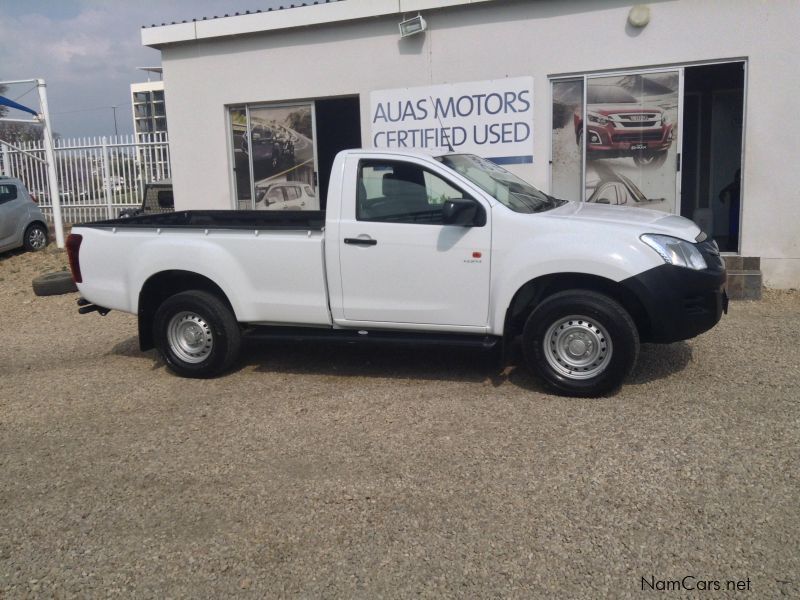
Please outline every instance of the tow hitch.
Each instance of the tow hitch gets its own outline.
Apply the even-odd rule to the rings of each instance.
[[[109,313],[111,309],[95,305],[91,303],[87,300],[82,297],[77,300],[78,307],[79,305],[78,312],[81,314],[86,314],[97,311],[101,316],[105,316]]]

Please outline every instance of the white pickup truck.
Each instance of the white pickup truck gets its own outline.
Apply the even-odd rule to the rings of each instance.
[[[541,379],[558,392],[579,396],[601,395],[618,386],[634,366],[641,342],[671,342],[696,336],[714,326],[727,308],[724,267],[717,247],[688,219],[655,211],[565,201],[548,196],[490,161],[471,155],[452,154],[436,157],[403,151],[349,150],[338,154],[332,167],[326,211],[188,211],[90,223],[74,227],[67,243],[73,276],[82,295],[80,312],[117,310],[138,314],[141,349],[156,347],[171,370],[184,377],[212,377],[226,370],[238,357],[242,336],[277,338],[496,346],[520,337],[526,363]]]

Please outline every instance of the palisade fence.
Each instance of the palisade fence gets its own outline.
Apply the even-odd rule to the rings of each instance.
[[[141,206],[144,187],[147,183],[171,178],[171,168],[167,133],[154,134],[124,135],[105,137],[60,139],[55,142],[56,169],[62,215],[65,224],[77,223],[118,217],[120,210]],[[11,146],[0,141],[0,174],[20,178],[35,197],[47,219],[52,222],[53,218],[44,149],[41,141],[25,142]]]

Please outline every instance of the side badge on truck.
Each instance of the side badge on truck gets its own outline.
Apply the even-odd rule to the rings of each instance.
[[[466,263],[481,263],[482,253],[478,251],[474,251],[473,253],[472,251],[472,258],[466,259],[463,261]]]

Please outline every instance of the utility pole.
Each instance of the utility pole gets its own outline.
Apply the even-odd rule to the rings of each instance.
[[[116,115],[116,110],[119,106],[115,105],[111,107],[113,112],[115,137],[116,136],[118,136],[117,120]]]

